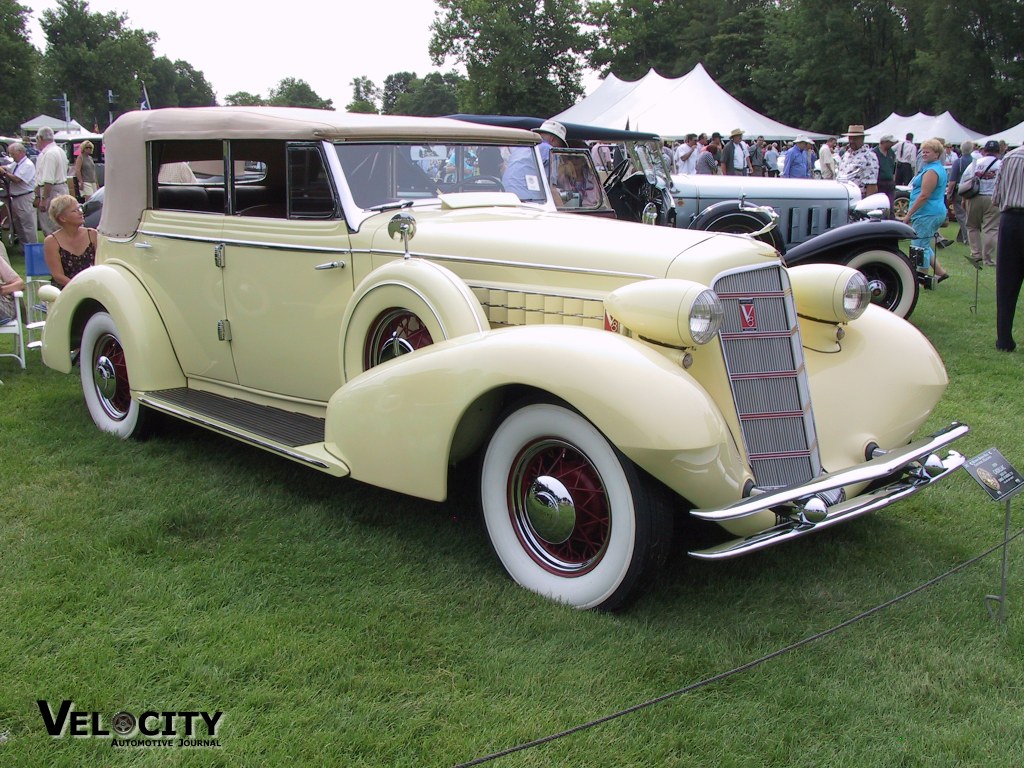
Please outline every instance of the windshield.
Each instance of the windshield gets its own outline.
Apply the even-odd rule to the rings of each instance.
[[[408,143],[366,144],[345,142],[334,146],[356,204],[363,210],[404,200],[424,200],[436,198],[439,193],[513,191],[524,202],[545,202],[546,193],[533,146],[474,145],[464,144],[416,144]]]
[[[635,146],[635,153],[641,172],[643,172],[651,184],[655,184],[659,180],[665,185],[667,181],[667,176],[661,158],[660,150],[645,143],[638,142]]]

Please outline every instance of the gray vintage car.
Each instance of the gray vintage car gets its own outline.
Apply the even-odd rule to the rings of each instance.
[[[603,182],[607,202],[595,200],[593,207],[577,206],[575,212],[603,215],[613,212],[618,219],[700,230],[751,235],[772,245],[784,255],[787,265],[831,263],[857,268],[867,278],[873,302],[905,318],[911,316],[922,284],[930,288],[929,278],[919,272],[902,243],[916,236],[911,226],[888,217],[888,201],[883,194],[863,198],[855,185],[834,181],[747,177],[669,174],[663,161],[660,138],[654,134],[608,129],[576,124],[565,124],[570,148],[554,152],[572,155],[572,161],[587,162],[574,147],[584,147],[588,141],[604,141],[618,146],[620,159]],[[541,118],[460,114],[452,117],[472,122],[531,129],[541,126]],[[552,164],[550,184],[558,187],[556,164]]]
[[[784,255],[787,264],[836,263],[856,268],[867,277],[874,302],[903,317],[909,317],[916,305],[921,284],[930,286],[925,275],[919,273],[913,260],[900,244],[915,237],[913,227],[889,217],[889,202],[884,194],[875,194],[863,199],[856,185],[841,181],[673,174],[665,185],[666,195],[670,197],[675,226],[714,231],[752,234],[772,243]],[[637,147],[637,152],[649,153],[644,147]]]

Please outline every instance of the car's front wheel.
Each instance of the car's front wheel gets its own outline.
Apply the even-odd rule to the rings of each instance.
[[[550,402],[533,402],[510,411],[495,431],[485,452],[481,474],[481,498],[484,522],[494,551],[512,579],[529,590],[579,608],[613,609],[621,606],[664,560],[672,528],[671,511],[663,490],[645,476],[584,417],[569,408]]]
[[[108,313],[100,312],[90,317],[85,326],[81,340],[80,371],[83,393],[87,408],[95,424],[103,431],[112,433],[122,438],[140,437],[144,434],[150,415],[132,396],[127,362],[118,329],[113,319]]]
[[[877,248],[871,248],[855,253],[845,264],[862,272],[868,281],[872,302],[881,306],[904,318],[908,318],[914,310],[919,294],[919,288],[914,268],[908,258],[900,252]]]

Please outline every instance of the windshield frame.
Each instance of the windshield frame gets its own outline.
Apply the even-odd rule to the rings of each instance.
[[[522,205],[547,209],[554,208],[537,144],[530,143],[488,142],[459,140],[448,140],[420,141],[371,140],[325,142],[333,151],[328,152],[328,163],[339,182],[337,186],[346,218],[353,230],[357,230],[363,221],[381,211],[401,207],[440,206],[439,193],[447,195],[463,193],[498,192],[504,190],[504,184],[492,183],[487,179],[503,180],[508,171],[508,155],[515,152],[528,171],[532,169],[537,178],[536,198],[521,200]],[[502,153],[500,166],[495,167],[495,153]],[[489,161],[481,161],[484,149],[491,157]],[[400,154],[406,150],[410,153],[407,161]],[[417,158],[412,155],[417,149],[421,153]]]

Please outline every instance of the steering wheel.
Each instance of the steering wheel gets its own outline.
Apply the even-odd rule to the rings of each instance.
[[[494,176],[486,175],[476,175],[478,176],[469,177],[454,185],[454,191],[459,192],[482,191],[504,191],[503,185],[500,179]]]

